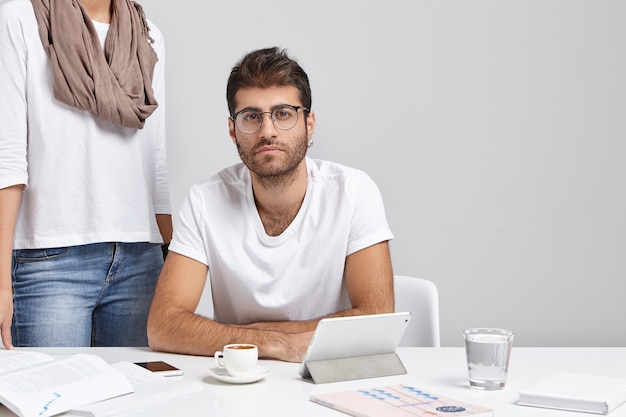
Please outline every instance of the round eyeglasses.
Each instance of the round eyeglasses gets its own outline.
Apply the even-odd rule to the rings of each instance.
[[[301,109],[306,113],[310,110],[304,106],[279,105],[270,112],[261,112],[250,109],[244,109],[234,114],[232,117],[238,129],[242,132],[248,134],[256,133],[261,127],[263,123],[263,114],[269,114],[275,128],[282,130],[288,130],[292,128],[297,124],[298,118],[298,110]]]

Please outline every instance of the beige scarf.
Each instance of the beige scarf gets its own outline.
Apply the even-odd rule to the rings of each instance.
[[[113,14],[103,51],[95,28],[82,6],[80,0],[31,0],[33,5],[43,45],[52,63],[54,82],[54,97],[64,103],[82,110],[91,111],[103,119],[121,126],[139,129],[143,128],[145,119],[151,115],[158,105],[153,93],[152,80],[157,57],[149,42],[148,27],[141,5],[129,0],[113,0]]]

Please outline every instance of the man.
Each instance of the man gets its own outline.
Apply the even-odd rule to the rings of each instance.
[[[129,0],[14,0],[0,5],[0,331],[4,347],[29,346],[147,346],[146,323],[154,289],[163,262],[162,243],[170,241],[171,219],[166,166],[164,96],[164,43],[160,31],[146,19],[140,6]]]
[[[387,240],[393,237],[387,223],[379,190],[369,177],[363,172],[330,162],[313,160],[305,156],[315,128],[315,115],[311,110],[311,94],[307,73],[282,50],[271,48],[250,52],[232,69],[228,82],[229,132],[243,162],[225,169],[206,181],[193,186],[179,213],[169,254],[158,282],[148,321],[149,345],[156,350],[211,356],[226,344],[242,342],[257,344],[260,357],[298,362],[302,359],[319,318],[393,312],[393,276]],[[214,306],[214,321],[194,313],[205,285],[211,285]]]

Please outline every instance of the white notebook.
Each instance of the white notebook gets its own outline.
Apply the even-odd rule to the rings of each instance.
[[[518,405],[532,406],[598,414],[608,414],[626,401],[626,378],[621,378],[604,376],[569,373],[557,373],[520,392],[519,393]]]

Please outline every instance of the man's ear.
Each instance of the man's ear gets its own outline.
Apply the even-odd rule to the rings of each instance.
[[[315,129],[315,113],[311,111],[312,112],[309,112],[306,120],[307,138],[307,139],[311,139],[314,131]]]
[[[230,117],[228,119],[229,134],[234,145],[235,144],[236,144],[235,125],[235,124],[234,120]]]

